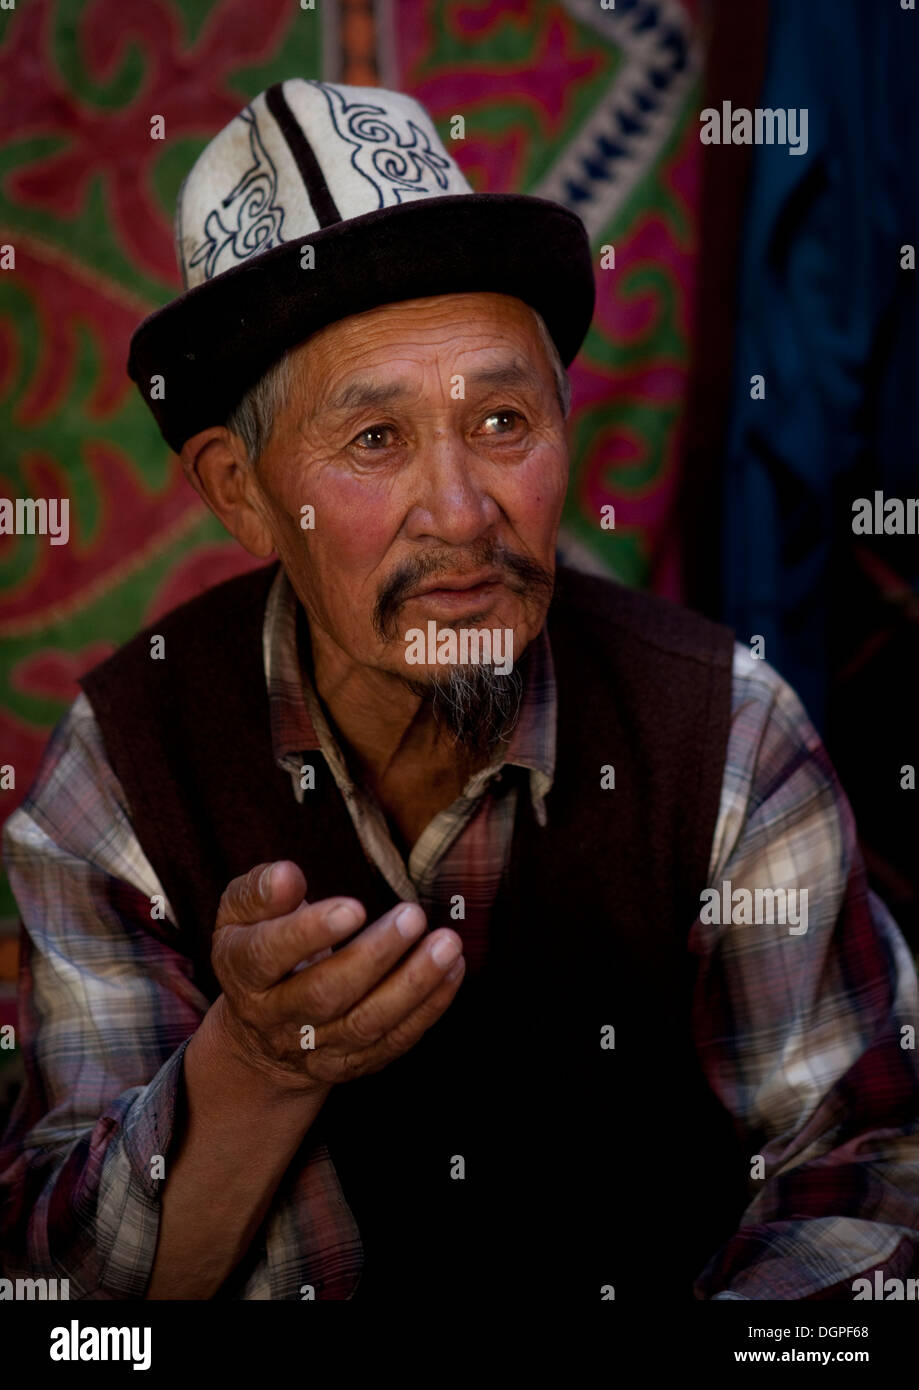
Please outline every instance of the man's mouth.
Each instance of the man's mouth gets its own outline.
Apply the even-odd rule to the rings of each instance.
[[[424,589],[418,591],[411,597],[426,597],[443,594],[483,592],[494,587],[502,581],[499,572],[489,571],[477,575],[440,579],[434,584]]]
[[[465,612],[475,612],[491,599],[501,586],[500,575],[490,572],[483,576],[469,576],[439,580],[435,585],[415,593],[410,600],[423,603],[424,607],[439,609],[445,614],[454,615]]]

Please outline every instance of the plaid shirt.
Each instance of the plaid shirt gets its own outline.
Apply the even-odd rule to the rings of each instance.
[[[734,1238],[699,1273],[697,1296],[796,1299],[851,1294],[851,1281],[878,1268],[904,1278],[919,1261],[919,1069],[905,1027],[919,1028],[919,990],[911,954],[887,909],[866,887],[852,815],[823,747],[793,691],[769,666],[735,645],[732,721],[708,881],[717,890],[781,885],[809,890],[808,931],[796,936],[781,926],[688,923],[688,945],[699,960],[695,1040],[709,1082],[764,1160],[765,1179],[750,1178],[750,1202]],[[35,782],[3,830],[4,857],[23,920],[19,1039],[28,1077],[0,1151],[2,1242],[9,1276],[67,1277],[73,1298],[141,1298],[149,1280],[157,1241],[161,1180],[151,1177],[151,1155],[169,1155],[185,1045],[209,1006],[189,978],[189,963],[150,919],[150,897],[164,893],[132,829],[126,797],[110,767],[89,701],[81,693],[53,731]],[[520,720],[504,756],[469,781],[459,799],[431,820],[404,863],[376,801],[353,782],[296,652],[296,598],[281,568],[266,605],[263,646],[275,759],[291,773],[292,798],[302,799],[299,775],[304,752],[319,750],[328,761],[365,848],[400,897],[421,901],[433,926],[448,922],[463,938],[471,969],[480,961],[489,911],[511,841],[516,789],[499,798],[489,787],[506,762],[529,768],[529,792],[543,824],[555,763],[555,682],[546,628],[532,644]],[[302,1285],[347,1287],[361,1267],[360,1237],[325,1146],[317,1142],[284,1177],[240,1277],[228,1283],[225,1297],[300,1299]],[[466,921],[449,919],[449,899],[460,890],[466,899]]]

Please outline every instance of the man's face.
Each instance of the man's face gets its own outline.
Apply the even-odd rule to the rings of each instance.
[[[295,387],[256,470],[277,552],[309,616],[313,638],[332,643],[350,662],[416,682],[444,674],[435,666],[406,664],[407,632],[435,620],[438,627],[512,629],[515,661],[540,629],[548,604],[557,533],[567,484],[568,460],[565,431],[551,369],[533,315],[522,301],[499,294],[477,293],[409,300],[347,318],[313,335],[295,354]],[[315,529],[301,528],[302,507],[315,508]]]

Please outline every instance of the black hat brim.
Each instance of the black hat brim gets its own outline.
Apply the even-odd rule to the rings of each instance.
[[[283,353],[329,323],[391,302],[450,293],[497,292],[520,298],[541,313],[566,368],[573,361],[590,326],[596,299],[588,235],[579,217],[559,204],[529,195],[471,194],[423,198],[332,224],[256,256],[190,290],[144,319],[132,335],[127,370],[144,396],[169,446],[177,452],[193,434],[226,420],[243,395]],[[314,268],[302,268],[302,251],[312,245]],[[150,395],[152,378],[162,378],[161,399]]]

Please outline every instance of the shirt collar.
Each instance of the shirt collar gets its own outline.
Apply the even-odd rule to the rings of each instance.
[[[270,712],[272,745],[276,763],[299,774],[301,753],[321,750],[329,764],[350,778],[345,760],[324,715],[298,641],[298,627],[307,632],[306,616],[282,565],[270,589],[263,624],[263,657]],[[556,683],[550,642],[545,624],[527,649],[524,665],[524,689],[517,723],[507,746],[499,751],[492,763],[472,777],[463,794],[474,795],[506,764],[528,769],[532,802],[539,824],[545,824],[544,800],[553,782],[556,751]]]

